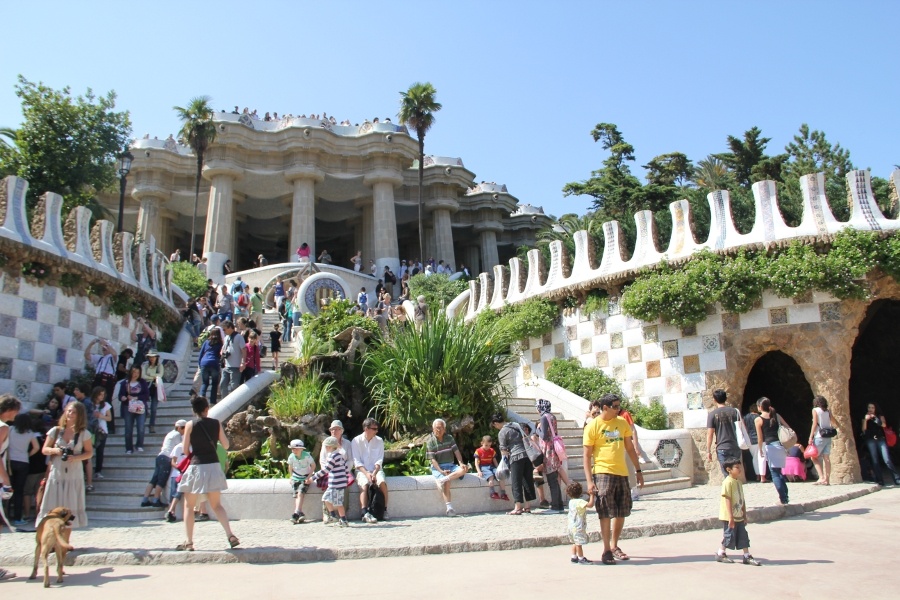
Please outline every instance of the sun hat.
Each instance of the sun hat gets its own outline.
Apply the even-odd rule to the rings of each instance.
[[[323,445],[326,447],[332,447],[336,448],[340,446],[339,445],[337,438],[333,436],[329,436],[324,440]]]
[[[344,427],[341,421],[339,420],[333,420],[329,428],[329,432],[332,429],[337,428],[344,429]]]
[[[305,448],[304,442],[300,439],[292,439],[289,445],[290,448]]]
[[[153,349],[152,349],[147,352],[145,356],[149,358],[150,357],[159,357],[159,354],[157,350]]]
[[[182,419],[180,419],[176,421],[175,425],[176,429],[178,427],[185,427],[187,423],[187,421]]]

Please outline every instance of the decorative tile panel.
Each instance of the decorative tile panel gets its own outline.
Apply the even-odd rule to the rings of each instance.
[[[70,328],[70,323],[71,311],[67,309],[60,308],[59,310],[58,323],[59,327],[66,328]]]
[[[839,321],[842,317],[840,303],[836,302],[827,302],[819,305],[819,308],[821,317],[821,321],[825,322],[832,321]]]
[[[619,296],[610,296],[608,299],[608,312],[609,316],[613,316],[621,314],[621,309],[619,300]]]
[[[17,382],[15,389],[15,394],[18,399],[23,402],[30,402],[30,386],[28,382]]]
[[[740,323],[739,316],[735,313],[724,313],[720,316],[722,317],[723,330],[726,332],[735,332],[739,331],[740,327]]]
[[[53,335],[53,326],[46,324],[40,324],[39,328],[38,337],[38,341],[43,343],[50,344],[52,343]]]
[[[12,358],[0,358],[0,379],[8,380],[12,378]]]
[[[703,408],[702,393],[694,391],[696,392],[687,392],[687,408],[690,410],[697,410]]]
[[[596,366],[601,368],[609,366],[609,359],[607,351],[601,351],[596,353]]]
[[[592,350],[592,338],[587,338],[581,340],[580,344],[581,354],[589,354]]]
[[[525,350],[530,349],[530,338],[526,338],[520,341],[520,349]],[[115,338],[118,338],[118,330],[119,332],[118,326],[112,326],[114,327],[112,336]],[[127,322],[126,324],[123,319],[123,326],[127,326]]]
[[[541,352],[540,348],[536,348],[531,350],[531,362],[533,363],[537,363],[541,362]]]
[[[42,300],[44,304],[53,305],[56,303],[57,292],[57,288],[49,286],[44,286],[42,289]]]
[[[523,378],[526,380],[531,380],[533,376],[533,374],[531,366],[526,364],[522,366],[523,372]]]
[[[30,341],[19,340],[18,345],[18,353],[17,355],[20,360],[25,360],[29,361],[34,360],[34,342]]]
[[[80,350],[84,350],[83,336],[83,332],[79,331],[72,331],[72,349]]]
[[[10,315],[0,315],[0,335],[5,337],[16,338],[16,318]]]
[[[703,352],[713,352],[721,350],[720,335],[707,335],[702,337]]]
[[[681,381],[681,377],[678,375],[671,375],[666,378],[665,390],[667,394],[680,393],[682,390]]]
[[[33,300],[23,299],[22,312],[22,318],[30,320],[37,320],[37,302]]]
[[[660,377],[661,373],[661,365],[659,360],[655,360],[646,362],[647,378],[655,378]]]
[[[626,370],[624,365],[620,365],[613,368],[613,377],[616,381],[621,382],[625,381],[626,377]]]
[[[644,380],[637,380],[632,383],[632,396],[640,396],[644,394]]]
[[[566,327],[566,335],[567,339],[571,341],[577,339],[577,327],[573,325]]]
[[[548,332],[543,334],[541,339],[542,341],[542,345],[546,346],[552,344],[552,332]]]
[[[606,334],[607,330],[606,323],[606,319],[593,319],[594,331],[594,335],[601,335]]]
[[[8,276],[4,278],[3,293],[15,296],[19,294],[19,283],[18,278]]]
[[[642,358],[641,346],[632,346],[628,348],[628,359],[629,363],[634,363],[641,362]]]
[[[793,298],[793,304],[808,304],[813,302],[813,297],[812,292],[813,291],[809,290]]]
[[[665,439],[660,441],[654,454],[659,465],[663,468],[674,468],[678,467],[683,456],[683,452],[677,440],[671,439]]]
[[[610,347],[613,349],[618,349],[623,348],[623,336],[621,332],[617,332],[610,335]]]
[[[88,334],[93,336],[97,334],[97,318],[92,316],[88,316],[87,321],[86,330]]]
[[[85,313],[86,301],[84,297],[78,296],[75,300],[75,309],[74,307],[75,312]]]
[[[682,328],[681,332],[683,337],[689,337],[697,335],[697,329],[696,325],[690,325]]]
[[[659,341],[658,334],[658,325],[651,325],[643,327],[643,337],[644,343],[656,343]]]
[[[683,357],[684,372],[685,374],[698,373],[700,372],[700,366],[699,355],[688,355]]]
[[[556,358],[565,358],[565,347],[563,343],[554,344],[554,354]]]
[[[679,355],[678,344],[678,340],[672,340],[663,342],[663,357],[668,358],[675,357]]]
[[[50,365],[46,364],[38,364],[36,369],[35,376],[35,383],[50,383]]]
[[[67,350],[62,348],[56,348],[56,363],[61,364],[66,364],[67,358]]]
[[[788,324],[787,309],[783,307],[779,308],[773,308],[769,309],[769,318],[770,324],[775,325]]]

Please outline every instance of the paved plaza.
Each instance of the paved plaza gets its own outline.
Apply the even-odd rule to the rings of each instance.
[[[692,600],[760,598],[864,598],[871,599],[894,598],[895,539],[900,538],[900,521],[895,516],[900,490],[888,489],[817,510],[769,523],[750,523],[748,529],[754,554],[764,565],[760,568],[716,563],[712,558],[720,536],[716,531],[701,531],[633,539],[621,544],[633,559],[610,567],[571,565],[568,560],[568,548],[556,547],[425,556],[405,556],[352,561],[327,561],[299,564],[207,564],[201,570],[165,565],[69,567],[65,586],[71,594],[89,594],[92,599],[132,597],[153,598],[177,593],[184,597],[265,598],[309,597],[376,598],[461,598],[524,599],[604,595],[612,581],[604,578],[616,574],[615,587],[629,598],[688,598]],[[449,527],[476,532],[494,516],[448,520],[432,519],[404,522],[401,530],[447,534]],[[27,583],[25,567],[17,567],[18,579],[0,584],[8,594],[21,598],[45,597],[39,581]],[[388,527],[343,530],[345,540],[362,531],[377,531],[379,535],[390,535]],[[246,522],[235,526],[248,541],[259,532]],[[584,550],[589,559],[599,557],[600,546],[589,543]],[[526,521],[507,518],[521,526],[507,525],[506,529],[522,535]],[[656,508],[640,508],[633,520],[641,519]],[[219,537],[203,537],[204,543],[219,544]],[[528,528],[544,520],[534,515]],[[759,496],[750,485],[751,502]],[[5,549],[10,537],[3,535],[1,542]],[[700,500],[683,500],[688,505]],[[280,528],[283,545],[285,528]]]
[[[162,521],[128,522],[93,522],[89,528],[74,531],[72,538],[77,550],[69,555],[75,566],[124,565],[176,565],[188,563],[268,563],[335,560],[412,555],[443,554],[560,546],[568,543],[565,534],[566,515],[536,512],[530,515],[510,516],[500,513],[463,516],[394,520],[373,525],[354,522],[347,530],[315,522],[294,526],[289,521],[290,497],[286,494],[284,518],[235,521],[232,528],[242,542],[239,550],[229,550],[223,529],[214,521],[196,524],[194,540],[196,552],[175,552],[174,547],[184,539],[183,523],[169,524]],[[718,529],[718,486],[697,486],[692,488],[648,496],[637,502],[631,517],[626,520],[625,539],[699,530]],[[866,484],[835,486],[815,486],[811,484],[791,484],[791,505],[784,507],[778,504],[775,489],[771,484],[753,484],[745,487],[751,521],[771,521],[817,509],[876,492],[877,486]],[[16,565],[30,565],[33,559],[34,533],[4,533],[0,538],[0,565],[7,568]],[[598,539],[598,521],[594,518],[588,522],[593,542]]]

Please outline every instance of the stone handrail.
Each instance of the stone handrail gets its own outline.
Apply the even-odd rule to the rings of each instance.
[[[637,236],[631,257],[622,243],[622,230],[617,220],[603,223],[605,245],[598,264],[588,231],[574,233],[575,257],[570,261],[561,241],[550,242],[551,264],[545,265],[540,251],[532,248],[527,255],[527,265],[518,258],[509,260],[509,268],[499,265],[470,282],[470,289],[457,297],[446,308],[448,315],[454,315],[467,303],[466,320],[473,319],[481,310],[496,309],[534,297],[555,297],[568,290],[582,290],[623,281],[641,269],[655,265],[664,260],[677,263],[704,249],[722,253],[744,248],[770,247],[796,240],[827,239],[846,227],[869,231],[892,231],[900,229],[900,219],[887,219],[876,204],[868,170],[854,170],[847,174],[852,210],[848,222],[838,221],[833,215],[826,199],[824,175],[820,173],[802,176],[800,182],[803,199],[802,223],[795,227],[788,226],[783,219],[777,203],[775,181],[759,181],[752,186],[755,203],[755,222],[750,233],[742,234],[736,229],[731,209],[729,192],[720,190],[707,194],[711,215],[709,236],[704,242],[698,242],[693,235],[691,211],[687,200],[680,200],[669,205],[673,223],[671,238],[665,251],[658,250],[652,211],[647,210],[636,213]],[[893,171],[890,180],[895,195],[900,188],[900,169]]]
[[[0,182],[0,249],[7,269],[28,262],[36,262],[59,265],[60,272],[70,273],[81,280],[86,276],[95,277],[122,290],[131,290],[134,296],[146,295],[151,301],[159,302],[169,310],[177,313],[173,297],[172,273],[167,268],[169,259],[156,249],[156,239],[139,241],[129,232],[115,233],[115,225],[108,220],[98,220],[91,229],[90,222],[93,215],[87,207],[75,207],[63,223],[61,216],[63,197],[49,191],[39,199],[31,224],[27,218],[26,204],[27,180],[10,175]]]

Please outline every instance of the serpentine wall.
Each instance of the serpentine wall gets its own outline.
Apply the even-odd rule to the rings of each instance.
[[[45,399],[54,382],[69,379],[85,368],[83,350],[96,336],[108,339],[118,351],[130,344],[136,316],[153,316],[157,320],[181,319],[175,304],[186,297],[172,282],[167,258],[155,248],[155,240],[136,241],[132,232],[114,233],[115,225],[108,220],[98,220],[91,226],[92,212],[84,207],[77,207],[62,221],[62,196],[49,192],[40,198],[29,222],[25,199],[29,182],[12,175],[0,181],[0,393],[12,393],[30,406]],[[166,368],[165,380],[174,382],[183,370],[190,353],[190,344],[183,331],[172,353],[160,353]],[[136,303],[138,314],[111,314],[110,304],[124,301]]]
[[[834,219],[824,194],[824,178],[821,174],[802,177],[803,221],[796,227],[787,227],[778,209],[774,182],[766,181],[753,185],[757,217],[752,231],[741,235],[734,226],[728,192],[718,191],[708,195],[712,218],[708,240],[700,243],[693,238],[689,204],[683,200],[672,204],[673,231],[666,252],[657,251],[651,211],[636,213],[637,240],[630,258],[621,244],[622,236],[618,222],[603,223],[605,245],[598,265],[586,231],[575,233],[576,256],[570,263],[560,242],[551,243],[551,264],[546,268],[537,249],[529,251],[527,265],[515,257],[507,267],[494,267],[493,274],[483,273],[447,307],[448,315],[464,312],[468,321],[484,310],[493,310],[534,297],[557,299],[602,287],[611,291],[607,310],[590,314],[574,309],[563,314],[554,330],[539,338],[526,339],[519,344],[520,362],[512,377],[520,395],[531,396],[527,387],[540,384],[552,358],[575,358],[585,367],[597,368],[618,381],[626,394],[647,404],[656,399],[664,403],[670,416],[670,427],[690,429],[697,444],[694,481],[719,480],[718,465],[705,462],[706,417],[712,406],[712,389],[723,388],[729,392],[729,403],[740,408],[750,372],[757,360],[772,350],[786,353],[797,362],[815,394],[827,397],[838,428],[847,434],[835,438],[832,456],[835,482],[852,482],[861,479],[848,407],[852,349],[869,306],[878,299],[900,300],[900,286],[889,277],[870,276],[868,300],[840,300],[819,291],[795,298],[781,298],[767,291],[755,309],[743,314],[725,312],[720,305],[710,307],[707,319],[693,327],[678,328],[659,321],[645,322],[620,313],[618,289],[640,270],[665,260],[681,263],[703,248],[719,252],[776,245],[796,240],[827,240],[844,227],[880,231],[900,230],[900,220],[885,218],[875,202],[867,170],[847,174],[853,211],[848,223]],[[890,176],[894,195],[900,187],[900,169]]]

